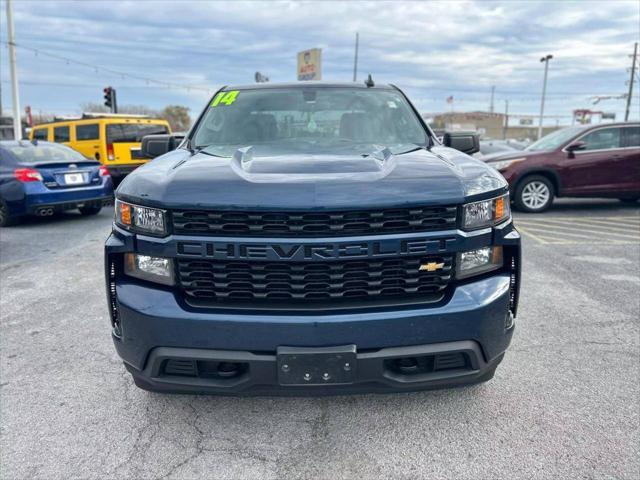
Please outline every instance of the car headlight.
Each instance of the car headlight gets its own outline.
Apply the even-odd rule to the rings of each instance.
[[[506,220],[510,217],[510,208],[509,193],[505,195],[492,199],[470,203],[463,205],[463,229],[469,230],[494,226]]]
[[[143,255],[132,253],[126,253],[124,259],[124,270],[125,274],[136,278],[166,285],[174,285],[173,265],[170,259],[166,258]]]
[[[525,160],[525,158],[515,158],[517,159],[512,159],[492,162],[488,162],[487,165],[488,165],[499,171],[501,171],[505,169],[511,165],[518,162]]]
[[[115,220],[118,225],[133,232],[159,236],[163,236],[167,234],[167,229],[166,214],[164,210],[136,205],[124,202],[120,200],[115,200]]]
[[[501,268],[503,264],[503,248],[500,246],[486,247],[469,251],[458,253],[456,265],[456,278],[461,279],[495,270]]]

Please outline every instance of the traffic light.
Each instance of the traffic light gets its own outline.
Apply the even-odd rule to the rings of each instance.
[[[117,113],[116,92],[117,91],[113,88],[109,86],[103,89],[104,95],[104,105],[110,109],[111,113]]]

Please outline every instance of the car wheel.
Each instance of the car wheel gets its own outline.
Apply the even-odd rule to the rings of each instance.
[[[15,224],[19,221],[16,217],[12,217],[10,216],[8,208],[4,202],[0,201],[0,227],[7,227]]]
[[[79,210],[81,214],[86,216],[93,215],[97,215],[102,209],[102,205],[86,205],[84,206],[79,208]]]
[[[536,213],[542,212],[549,208],[553,201],[555,193],[553,184],[550,180],[543,176],[538,175],[534,175],[525,178],[519,183],[515,193],[515,204],[518,209],[525,212]]]
[[[618,199],[622,202],[627,203],[633,203],[637,202],[640,198],[640,197],[625,197]]]

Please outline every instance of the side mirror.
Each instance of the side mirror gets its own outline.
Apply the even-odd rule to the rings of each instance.
[[[178,134],[160,134],[156,135],[147,135],[142,138],[141,147],[141,154],[146,158],[154,158],[162,155],[177,148],[184,138],[184,135]]]
[[[586,143],[583,141],[577,141],[570,144],[566,147],[566,151],[570,153],[572,153],[576,151],[583,150],[586,148]]]
[[[473,132],[445,132],[443,139],[443,142],[445,146],[458,150],[469,155],[471,155],[480,151],[480,135]]]

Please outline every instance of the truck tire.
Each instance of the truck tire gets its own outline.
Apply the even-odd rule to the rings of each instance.
[[[514,202],[517,209],[529,213],[539,213],[545,211],[552,205],[555,194],[555,189],[552,182],[547,178],[541,175],[531,175],[524,178],[518,185],[515,191],[515,195]]]
[[[0,227],[7,227],[17,224],[19,219],[15,217],[10,216],[9,211],[7,206],[4,202],[0,200]]]

